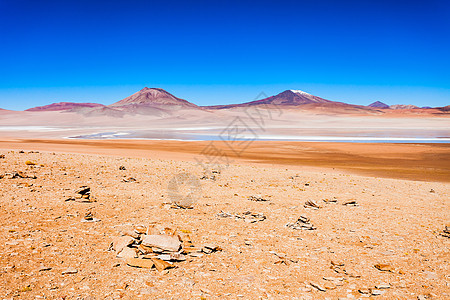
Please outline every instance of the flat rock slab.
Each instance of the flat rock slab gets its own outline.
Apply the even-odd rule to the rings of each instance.
[[[154,262],[150,259],[128,258],[126,262],[129,266],[141,268],[151,268],[154,266]]]
[[[119,253],[126,247],[134,242],[134,240],[132,237],[128,236],[120,236],[122,237],[117,237],[113,242],[113,250],[115,250],[117,254]]]
[[[175,252],[179,250],[181,246],[181,243],[177,236],[163,235],[148,235],[144,237],[142,241],[142,245],[149,247],[154,247],[159,248],[163,250],[171,251]]]

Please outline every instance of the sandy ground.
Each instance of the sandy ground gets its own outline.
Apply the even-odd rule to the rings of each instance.
[[[450,182],[450,144],[401,144],[363,143],[289,142],[279,141],[265,142],[261,141],[245,142],[234,142],[226,143],[222,141],[209,142],[132,140],[79,140],[57,139],[46,140],[40,139],[0,139],[0,149],[55,151],[69,153],[83,153],[116,155],[120,156],[192,161],[200,163],[223,164],[237,163],[244,164],[256,164],[271,166],[286,167],[299,170],[319,170],[326,169],[329,173],[335,169],[352,174],[356,174],[390,178],[396,178],[425,181],[435,181]]]
[[[449,208],[450,188],[448,181],[448,147],[431,145],[382,145],[332,144],[299,144],[303,152],[318,157],[343,153],[340,160],[344,166],[353,158],[355,167],[371,168],[377,158],[381,166],[404,158],[420,168],[431,168],[430,173],[441,171],[440,179],[447,178],[447,182],[414,181],[349,174],[352,168],[331,170],[331,161],[323,165],[311,158],[310,165],[320,169],[299,169],[291,166],[298,158],[290,157],[292,144],[277,144],[271,154],[283,151],[290,160],[276,163],[273,155],[257,150],[263,144],[254,144],[244,152],[250,155],[221,168],[220,173],[206,172],[195,160],[202,145],[185,144],[176,154],[171,143],[161,145],[133,143],[134,147],[118,143],[113,147],[93,141],[75,145],[52,141],[42,142],[9,141],[1,143],[0,174],[5,175],[1,180],[0,225],[3,233],[0,237],[0,295],[5,299],[236,299],[354,299],[372,297],[379,299],[446,299],[450,297],[449,238],[440,235],[450,222]],[[189,234],[194,245],[214,244],[223,249],[197,258],[189,255],[185,261],[175,263],[176,268],[161,271],[131,267],[113,251],[108,250],[113,239],[141,224],[148,228],[152,223]],[[180,173],[191,173],[201,190],[192,209],[175,209],[163,203],[171,203],[169,182]],[[243,215],[246,211],[263,214],[267,218],[254,224],[242,219],[220,217],[220,212]],[[64,201],[75,194],[75,189],[88,185],[96,202]],[[296,221],[301,216],[308,217],[316,230],[296,230],[285,226]],[[314,200],[320,209],[304,208],[304,202]],[[82,222],[89,211],[99,222]],[[180,194],[188,193],[193,187],[180,184]],[[255,194],[269,201],[257,202],[247,199]],[[11,178],[17,170],[32,178]],[[40,153],[17,152],[20,148]],[[357,206],[342,205],[355,200]],[[136,182],[124,182],[130,177],[136,178]],[[26,165],[27,160],[38,165]]]

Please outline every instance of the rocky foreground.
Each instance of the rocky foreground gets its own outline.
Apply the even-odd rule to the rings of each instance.
[[[355,299],[371,297],[378,299],[448,299],[450,295],[449,249],[450,241],[450,184],[374,178],[325,172],[300,172],[295,170],[232,165],[206,171],[195,162],[180,162],[167,160],[90,155],[8,151],[0,151],[0,283],[1,299],[217,299]]]

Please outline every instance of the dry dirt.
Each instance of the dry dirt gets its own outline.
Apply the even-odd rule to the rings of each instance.
[[[287,166],[272,167],[232,164],[221,168],[220,173],[207,173],[203,180],[204,170],[196,162],[153,158],[131,158],[108,155],[53,153],[44,151],[33,153],[3,150],[0,160],[0,224],[0,295],[2,299],[243,299],[355,299],[369,297],[386,299],[450,299],[449,249],[450,239],[441,235],[446,225],[450,225],[450,184],[442,182],[411,181],[344,174],[338,171],[298,171]],[[125,230],[156,224],[189,233],[194,245],[211,244],[220,246],[223,250],[199,257],[188,257],[186,261],[175,263],[176,268],[160,271],[129,266],[112,251],[108,251],[111,242]],[[175,209],[163,203],[170,203],[168,184],[178,173],[188,173],[198,178],[201,193],[193,209]],[[219,213],[242,214],[248,211],[264,214],[266,219],[252,223],[242,219],[219,217]],[[67,201],[80,186],[90,186],[94,202]],[[285,225],[297,221],[301,216],[308,217],[315,230],[296,230]],[[313,199],[320,209],[305,208],[303,203]],[[82,222],[89,211],[99,222]],[[249,196],[256,196],[270,201],[250,201]],[[181,187],[185,194],[190,191],[190,186]],[[342,204],[356,201],[357,206]]]

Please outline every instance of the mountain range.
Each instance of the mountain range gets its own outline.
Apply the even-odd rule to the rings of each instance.
[[[43,106],[35,107],[25,110],[31,112],[60,111],[80,112],[87,116],[98,115],[105,115],[115,117],[121,117],[126,114],[140,114],[162,116],[173,113],[178,110],[231,110],[240,108],[255,107],[277,107],[287,109],[297,109],[317,111],[331,111],[339,113],[363,113],[373,114],[383,113],[389,110],[406,110],[419,109],[419,107],[412,105],[388,105],[380,101],[377,101],[367,106],[350,104],[321,98],[300,90],[287,90],[275,95],[259,100],[234,104],[207,106],[199,106],[186,100],[179,98],[160,88],[150,88],[146,87],[132,95],[110,105],[105,105],[97,103],[85,103],[63,102],[55,103]],[[443,112],[448,112],[448,107],[434,109]]]

